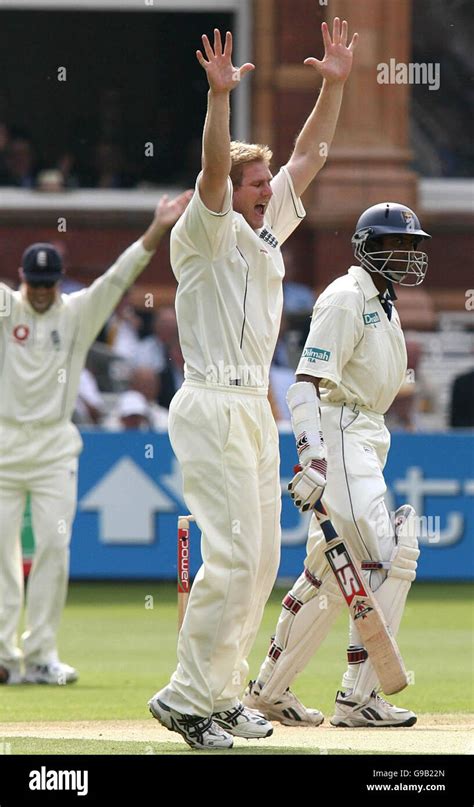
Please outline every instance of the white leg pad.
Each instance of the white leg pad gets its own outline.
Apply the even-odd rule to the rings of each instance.
[[[295,677],[302,671],[327,635],[344,604],[338,585],[332,573],[326,571],[322,582],[305,570],[283,601],[283,608],[277,626],[276,633],[267,656],[258,675],[258,680],[262,687],[260,695],[265,701],[274,702],[289,687]]]
[[[408,505],[404,505],[396,511],[395,524],[395,530],[398,542],[392,554],[390,569],[385,580],[374,593],[393,635],[397,635],[405,606],[407,596],[412,583],[416,576],[417,561],[419,554],[417,533],[418,529],[418,521],[414,509]],[[365,702],[370,696],[371,692],[379,686],[376,674],[369,657],[354,670],[354,665],[350,665],[343,679],[343,688],[353,690],[354,699],[360,702]],[[350,632],[350,646],[361,647],[362,643],[355,625],[351,621]]]

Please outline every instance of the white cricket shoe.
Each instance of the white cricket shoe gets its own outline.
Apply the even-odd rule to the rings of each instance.
[[[271,702],[263,700],[260,694],[261,688],[258,682],[254,681],[250,681],[242,700],[243,704],[252,709],[260,711],[263,716],[269,720],[275,720],[286,726],[309,726],[316,727],[323,723],[324,719],[324,715],[317,709],[310,709],[304,706],[289,688],[279,697],[277,701]]]
[[[0,663],[0,685],[16,685],[24,683],[24,678],[22,674],[19,666],[14,666],[8,667]]]
[[[410,727],[416,723],[417,717],[413,712],[390,704],[374,691],[365,703],[359,703],[353,700],[350,693],[346,694],[338,691],[335,703],[335,713],[330,722],[332,726],[349,728],[364,727]]]
[[[24,682],[34,684],[63,685],[74,683],[78,678],[77,670],[70,666],[57,660],[44,664],[37,664],[27,665],[24,678]]]
[[[181,713],[172,709],[154,696],[148,703],[151,714],[164,726],[169,730],[179,733],[192,749],[228,749],[233,747],[233,737],[218,726],[211,717],[202,717]]]
[[[267,721],[261,713],[246,708],[242,703],[232,709],[213,713],[212,718],[219,726],[234,736],[250,739],[257,739],[269,737],[273,734],[273,728],[270,722]]]

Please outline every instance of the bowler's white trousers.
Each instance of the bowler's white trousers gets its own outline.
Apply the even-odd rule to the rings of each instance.
[[[264,607],[276,578],[280,553],[280,519],[281,499],[278,432],[264,388],[223,386],[186,382],[171,402],[169,425],[170,439],[182,470],[186,506],[195,517],[202,534],[201,547],[203,563],[195,578],[178,644],[178,665],[169,684],[157,695],[170,707],[182,713],[204,716],[235,706],[248,677],[247,658],[260,624]]]
[[[56,637],[67,591],[70,537],[76,507],[78,454],[83,444],[75,426],[69,422],[46,426],[27,424],[22,425],[0,421],[0,664],[9,667],[17,666],[23,654],[26,664],[45,664],[57,657]],[[35,554],[28,582],[26,601],[26,629],[23,635],[23,653],[18,644],[18,631],[24,597],[20,534],[27,492],[31,495],[32,524],[35,540]]]

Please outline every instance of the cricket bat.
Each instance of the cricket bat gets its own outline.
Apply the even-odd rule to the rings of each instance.
[[[347,545],[338,535],[320,499],[313,508],[327,543],[325,554],[339,586],[378,677],[382,690],[388,695],[396,693],[404,689],[409,683],[407,672],[396,642],[387,625],[383,614],[370,588],[363,580],[360,569],[352,557]]]

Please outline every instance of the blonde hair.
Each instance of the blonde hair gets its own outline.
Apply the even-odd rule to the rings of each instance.
[[[232,165],[230,173],[230,177],[234,187],[241,185],[243,174],[243,167],[245,164],[257,161],[263,161],[268,168],[271,161],[273,154],[271,150],[268,146],[260,144],[250,144],[239,141],[231,141],[230,150]]]

